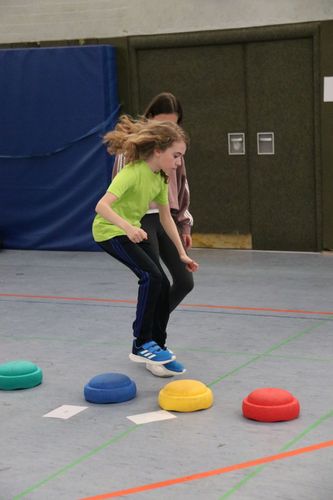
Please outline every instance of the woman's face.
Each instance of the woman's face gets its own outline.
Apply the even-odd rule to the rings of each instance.
[[[178,122],[178,114],[176,113],[163,113],[156,115],[150,119],[160,121],[167,121],[172,122],[177,124]]]

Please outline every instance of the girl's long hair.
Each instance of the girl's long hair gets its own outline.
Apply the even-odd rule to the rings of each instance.
[[[184,130],[176,124],[171,122],[158,122],[143,118],[136,120],[127,115],[122,115],[114,129],[104,135],[103,141],[106,145],[107,149],[110,154],[120,154],[124,152],[127,162],[133,162],[139,160],[146,160],[153,154],[155,149],[163,151],[167,149],[175,142],[183,142],[188,145],[188,139]]]

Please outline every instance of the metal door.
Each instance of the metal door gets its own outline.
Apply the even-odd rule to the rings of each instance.
[[[244,48],[242,44],[231,45],[212,45],[206,46],[165,48],[137,51],[136,61],[138,85],[137,94],[137,111],[142,111],[150,99],[159,92],[169,91],[175,94],[180,100],[184,109],[184,127],[190,136],[190,147],[186,155],[186,165],[191,194],[191,211],[194,217],[196,233],[231,234],[229,233],[246,234],[250,232],[249,194],[247,156],[243,155],[228,156],[228,132],[241,132],[245,130],[246,121],[244,55]]]
[[[253,247],[257,249],[313,251],[317,249],[316,234],[316,197],[314,149],[314,95],[313,72],[313,50],[311,37],[291,40],[280,40],[246,44],[246,75],[250,185],[251,227]],[[258,154],[257,132],[274,132],[274,154]]]

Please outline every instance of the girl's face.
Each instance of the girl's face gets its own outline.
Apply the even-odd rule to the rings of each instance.
[[[154,117],[150,118],[157,121],[167,121],[172,122],[177,124],[178,122],[178,118],[179,118],[177,113],[165,113],[156,115]]]
[[[168,176],[181,165],[183,157],[186,151],[186,144],[182,141],[174,142],[170,147],[163,151],[158,149],[155,150],[154,155],[154,170],[156,171],[161,170]]]

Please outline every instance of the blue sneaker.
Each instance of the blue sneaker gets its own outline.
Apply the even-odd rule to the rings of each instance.
[[[166,346],[164,346],[163,349],[164,350],[168,352],[172,357],[173,360],[177,358],[176,357],[174,353]]]
[[[132,361],[141,363],[143,362],[149,364],[160,365],[168,363],[174,359],[174,355],[173,355],[167,350],[162,349],[155,341],[150,341],[138,347],[137,348],[136,343],[137,342],[133,341],[133,345],[132,352],[129,357]]]
[[[176,361],[172,361],[168,363],[163,365],[149,364],[147,362],[146,366],[147,370],[151,372],[154,375],[160,377],[171,377],[176,375],[180,375],[186,372],[185,368],[180,362]]]

